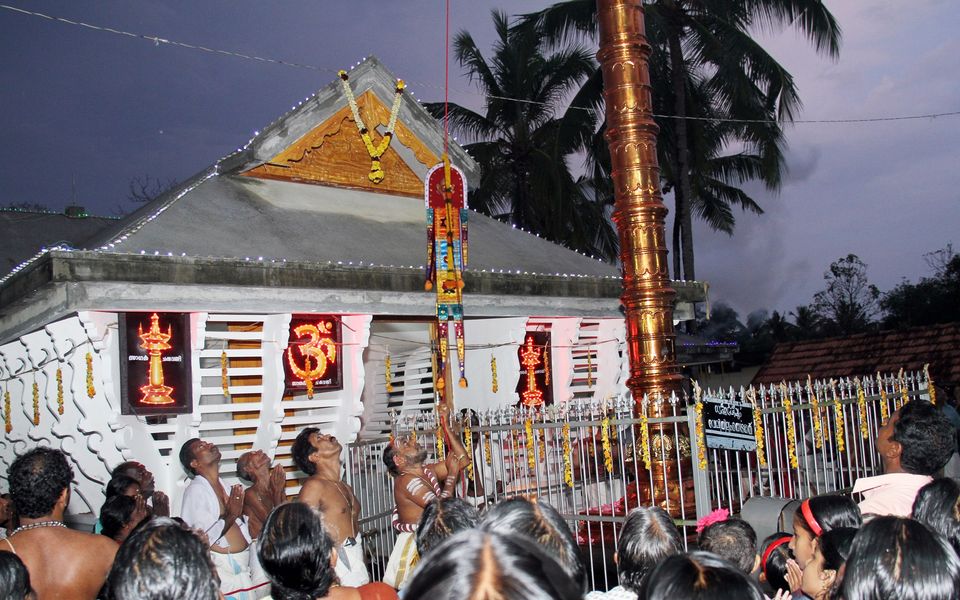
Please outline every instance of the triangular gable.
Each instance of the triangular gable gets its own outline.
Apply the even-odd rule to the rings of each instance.
[[[241,174],[246,176],[323,185],[331,185],[411,197],[420,197],[423,193],[423,181],[406,161],[415,161],[421,165],[419,171],[436,165],[440,159],[402,122],[398,120],[390,147],[380,160],[385,177],[380,183],[374,183],[368,178],[371,160],[358,131],[345,97],[341,109],[266,162]],[[370,90],[357,97],[357,104],[361,117],[367,125],[375,124],[371,129],[374,145],[379,143],[378,131],[386,127],[390,117],[390,109]]]

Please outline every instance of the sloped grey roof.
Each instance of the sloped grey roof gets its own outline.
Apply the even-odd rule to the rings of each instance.
[[[422,265],[426,257],[426,220],[423,200],[355,190],[220,174],[204,180],[134,232],[129,222],[91,241],[88,247],[114,252],[203,257],[246,258],[359,265],[408,267]],[[495,271],[609,277],[619,276],[616,267],[582,255],[477,213],[469,214],[469,271]]]
[[[118,219],[106,217],[69,217],[61,213],[0,209],[0,274],[5,274],[34,255],[44,247],[61,246],[79,247],[87,240],[97,234],[118,224]]]

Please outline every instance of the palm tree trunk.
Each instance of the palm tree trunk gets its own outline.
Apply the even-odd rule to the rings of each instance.
[[[692,196],[689,166],[689,155],[686,116],[686,95],[683,57],[679,31],[669,36],[671,68],[674,97],[674,112],[677,118],[675,129],[676,135],[676,158],[679,189],[674,192],[677,202],[677,213],[674,218],[680,223],[681,247],[681,255],[683,270],[683,280],[694,280],[695,276],[692,228],[691,202]]]
[[[673,185],[674,201],[674,215],[672,231],[672,271],[674,280],[682,280],[681,256],[681,235],[682,227],[678,212],[682,202],[682,193],[678,185]],[[677,160],[672,160],[672,168],[675,173],[678,172]]]

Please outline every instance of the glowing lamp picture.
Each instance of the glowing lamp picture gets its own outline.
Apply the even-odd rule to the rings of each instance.
[[[336,315],[294,316],[290,324],[288,345],[284,353],[284,366],[287,391],[295,392],[306,391],[308,398],[312,398],[315,391],[342,390],[342,371],[340,346],[341,340],[341,321]]]
[[[149,415],[176,414],[190,412],[192,408],[192,398],[190,389],[189,330],[189,313],[148,312],[144,313],[123,313],[119,314],[121,371],[122,414]]]
[[[516,390],[521,404],[530,407],[536,407],[552,403],[552,388],[550,380],[550,333],[543,331],[533,331],[525,333],[524,342],[518,350],[518,359],[520,367],[520,376]]]

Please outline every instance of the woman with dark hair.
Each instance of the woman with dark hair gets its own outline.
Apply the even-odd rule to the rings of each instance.
[[[698,551],[669,557],[652,572],[643,585],[639,598],[643,600],[764,600],[764,596],[758,585],[738,567],[713,553]]]
[[[334,600],[396,600],[397,596],[392,587],[382,583],[370,583],[354,588],[340,586],[334,570],[337,554],[319,513],[308,505],[298,502],[291,502],[275,507],[264,523],[257,551],[260,562],[271,583],[271,595],[274,600],[317,600],[323,598]]]
[[[857,529],[849,528],[837,528],[823,534],[818,540],[813,558],[803,572],[801,582],[801,591],[809,597],[815,600],[826,600],[832,596],[833,589],[838,580],[838,574],[849,555],[852,542],[857,533]]]
[[[508,535],[522,535],[542,546],[550,556],[554,557],[570,577],[579,585],[581,590],[585,593],[587,585],[587,573],[575,539],[567,524],[556,510],[548,503],[536,499],[532,500],[522,497],[518,497],[503,501],[489,509],[484,516],[480,525],[480,530],[501,533]]]
[[[105,490],[105,498],[109,499],[115,496],[121,495],[131,497],[135,497],[141,493],[141,486],[138,480],[123,474],[117,474],[110,478]]]
[[[606,592],[594,591],[587,594],[587,600],[632,600],[636,598],[645,579],[653,569],[667,557],[684,552],[683,543],[679,531],[670,515],[660,507],[639,507],[629,512],[621,530],[618,542],[618,550],[614,557],[617,566],[619,585]]]
[[[950,478],[939,478],[921,488],[913,506],[913,518],[943,535],[960,555],[960,482]]]
[[[852,500],[844,496],[836,495],[824,495],[804,500],[794,515],[793,524],[794,535],[789,546],[800,568],[804,569],[813,556],[816,539],[826,532],[839,527],[858,528],[862,522],[860,510]]]
[[[135,498],[124,495],[116,495],[107,499],[101,510],[99,521],[101,525],[100,533],[122,544],[133,530],[145,519],[149,518],[150,513],[143,497],[139,495]]]
[[[29,600],[35,597],[30,584],[29,574],[25,566],[18,556],[9,552],[0,552],[0,598],[12,600]]]
[[[220,596],[218,579],[207,547],[195,533],[169,518],[155,518],[134,531],[120,547],[105,584],[107,600],[217,600]]]
[[[846,600],[956,600],[960,595],[960,559],[946,540],[923,524],[913,520],[897,517],[886,516],[875,518],[862,527],[853,541],[837,597]]]
[[[404,600],[459,600],[469,598],[495,598],[499,600],[579,600],[583,597],[579,582],[574,582],[559,563],[553,559],[543,547],[523,536],[512,536],[491,531],[481,532],[467,530],[455,534],[440,545],[418,567],[404,590]]]
[[[480,519],[477,509],[466,501],[459,498],[441,498],[429,504],[424,509],[416,533],[416,542],[417,550],[421,560],[444,540],[459,531],[475,527]]]
[[[764,539],[761,545],[761,556],[759,581],[768,585],[771,592],[790,591],[790,586],[787,581],[787,562],[791,557],[789,547],[792,535],[785,532],[777,532]]]

